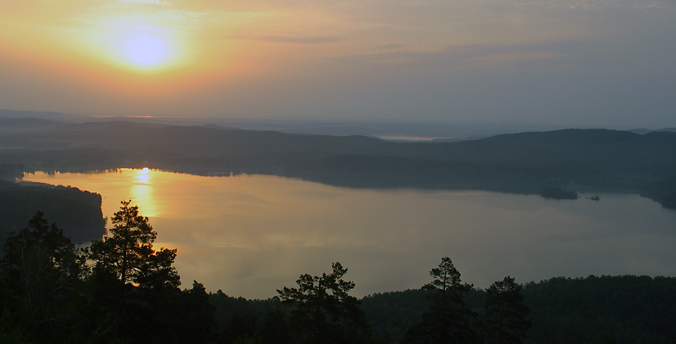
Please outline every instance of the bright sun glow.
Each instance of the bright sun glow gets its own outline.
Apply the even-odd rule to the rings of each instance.
[[[150,70],[160,68],[171,62],[175,57],[176,53],[169,36],[161,29],[157,27],[147,26],[136,26],[122,30],[115,35],[114,44],[114,50],[123,63],[137,69],[146,70]]]
[[[179,38],[178,28],[146,16],[129,16],[125,17],[115,17],[102,20],[98,23],[100,28],[93,38],[101,49],[97,49],[97,53],[103,58],[126,69],[142,72],[150,72],[168,69],[180,64],[185,57],[185,48]]]
[[[138,171],[138,174],[136,178],[137,182],[141,184],[148,184],[148,183],[150,179],[150,171],[147,167]]]
[[[169,56],[169,49],[168,42],[162,37],[151,31],[147,32],[132,31],[125,34],[121,43],[124,56],[131,63],[141,66],[155,66],[161,64],[167,60]]]

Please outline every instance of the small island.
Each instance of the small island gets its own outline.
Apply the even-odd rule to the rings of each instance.
[[[562,188],[558,187],[547,187],[542,190],[539,194],[542,198],[549,199],[554,199],[565,200],[563,199],[571,200],[575,200],[579,198],[578,194],[573,191],[568,191]]]

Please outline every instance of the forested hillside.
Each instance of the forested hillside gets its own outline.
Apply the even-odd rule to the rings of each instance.
[[[300,135],[261,131],[250,131],[210,126],[178,126],[124,122],[108,122],[73,124],[39,121],[1,125],[0,166],[5,174],[39,170],[54,171],[91,171],[122,167],[145,167],[204,175],[239,173],[279,175],[350,187],[397,187],[482,189],[522,193],[537,193],[545,187],[571,187],[581,191],[608,191],[642,193],[658,201],[676,191],[674,180],[676,166],[676,132],[652,132],[642,135],[630,132],[607,130],[565,130],[504,135],[471,141],[411,143],[392,142],[361,136],[346,136]]]
[[[101,195],[71,187],[55,186],[32,183],[17,183],[0,180],[0,240],[4,240],[11,232],[18,231],[26,225],[26,221],[38,211],[44,212],[47,217],[59,223],[65,235],[76,243],[88,243],[101,237],[105,232],[105,222],[101,208]]]

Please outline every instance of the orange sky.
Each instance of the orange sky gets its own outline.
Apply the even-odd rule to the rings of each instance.
[[[0,109],[50,111],[99,115],[211,116],[246,118],[380,119],[411,119],[453,121],[514,121],[556,123],[634,123],[637,109],[642,109],[642,117],[657,126],[673,123],[666,114],[676,103],[667,92],[676,74],[676,3],[666,0],[635,1],[631,0],[491,0],[479,1],[433,0],[313,1],[279,0],[226,1],[206,0],[26,0],[0,2]]]

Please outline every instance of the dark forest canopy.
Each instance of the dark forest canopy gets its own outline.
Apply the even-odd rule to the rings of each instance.
[[[673,307],[676,303],[676,278],[672,277],[624,276],[589,276],[585,278],[571,278],[559,277],[537,282],[526,283],[523,287],[524,304],[530,308],[529,318],[532,327],[527,331],[524,343],[550,343],[554,344],[581,343],[589,344],[596,343],[672,343],[676,338],[676,329],[673,325],[676,315]],[[370,295],[362,299],[362,306],[375,335],[398,339],[408,327],[416,323],[428,307],[425,290],[408,290]],[[486,290],[473,289],[465,296],[465,303],[481,316],[486,298]]]
[[[604,343],[656,343],[671,344],[676,338],[676,331],[672,325],[676,319],[675,305],[676,277],[620,276],[590,276],[583,278],[573,278],[559,277],[522,285],[523,303],[531,310],[527,318],[532,323],[522,343],[549,343],[556,344],[581,343],[585,344]],[[364,297],[359,301],[376,343],[399,343],[407,329],[417,324],[430,306],[429,291],[422,289],[379,293]],[[224,332],[234,337],[255,338],[261,335],[270,316],[283,306],[277,298],[265,300],[250,300],[230,296],[218,292],[210,294],[210,302],[215,307],[218,326],[228,329]],[[464,297],[466,305],[481,319],[485,314],[486,290],[471,288]]]
[[[0,180],[0,240],[4,241],[8,234],[24,227],[27,219],[31,217],[38,210],[44,212],[46,217],[59,223],[65,235],[76,243],[88,243],[93,240],[100,239],[105,232],[105,221],[101,208],[102,200],[101,195],[71,187],[61,186],[54,186],[36,183],[17,183]]]
[[[676,166],[676,132],[650,132],[643,135],[626,131],[593,129],[589,130],[576,129],[503,135],[470,141],[413,143],[393,142],[362,136],[335,136],[290,134],[268,131],[253,131],[211,126],[183,126],[116,121],[78,124],[38,121],[23,121],[18,124],[0,126],[3,140],[0,144],[0,173],[6,176],[16,176],[25,171],[92,171],[126,167],[144,167],[203,175],[240,173],[280,175],[348,187],[379,188],[406,187],[446,189],[483,189],[497,191],[536,194],[546,187],[563,187],[577,191],[607,191],[641,193],[658,201],[676,190],[676,183],[672,182]]]
[[[636,276],[558,278],[522,285],[509,276],[483,290],[461,282],[460,273],[446,256],[438,267],[430,270],[431,282],[420,289],[371,295],[358,300],[348,294],[355,284],[345,278],[348,269],[336,262],[331,273],[314,276],[302,274],[297,281],[298,287],[277,289],[281,296],[266,300],[250,300],[228,296],[221,292],[207,293],[205,286],[193,280],[191,288],[179,289],[180,278],[173,265],[176,249],[154,248],[153,243],[157,236],[148,219],[126,200],[114,217],[108,234],[87,248],[77,248],[56,224],[51,224],[40,211],[21,229],[5,241],[0,262],[0,340],[4,343],[354,343],[447,343],[447,330],[465,343],[672,343],[676,337],[676,310],[676,278]]]

